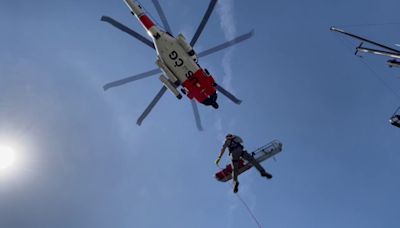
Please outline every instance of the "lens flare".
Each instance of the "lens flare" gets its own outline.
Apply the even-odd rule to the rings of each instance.
[[[0,171],[4,170],[10,167],[14,164],[15,160],[15,153],[14,151],[11,147],[5,146],[0,145]]]

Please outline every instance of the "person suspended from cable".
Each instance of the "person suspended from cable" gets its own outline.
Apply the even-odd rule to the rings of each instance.
[[[248,153],[244,148],[242,144],[243,144],[243,140],[238,136],[231,134],[225,136],[225,141],[223,145],[219,155],[215,162],[218,165],[224,153],[227,148],[229,149],[229,154],[231,158],[232,172],[233,185],[234,187],[233,192],[236,193],[238,192],[239,182],[238,183],[239,166],[243,166],[243,159],[255,166],[262,176],[268,179],[272,179],[272,175],[265,170],[259,163],[259,162],[255,160],[253,156]]]

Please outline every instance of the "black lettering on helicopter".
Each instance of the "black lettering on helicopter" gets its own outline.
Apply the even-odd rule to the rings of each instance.
[[[184,61],[180,58],[178,58],[178,53],[176,51],[172,51],[169,55],[170,59],[172,60],[176,60],[175,63],[174,67],[175,65],[175,67],[179,67],[183,65],[184,63]]]
[[[190,78],[194,75],[192,71],[189,71],[185,74],[186,78]]]
[[[179,60],[175,61],[175,67],[179,67],[183,65],[184,63],[184,61],[180,58],[177,59]]]
[[[172,51],[169,55],[170,59],[175,60],[178,58],[178,55],[176,51]]]

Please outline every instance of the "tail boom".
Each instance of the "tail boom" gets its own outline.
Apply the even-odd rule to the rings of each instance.
[[[152,37],[157,37],[157,34],[158,36],[160,30],[159,29],[151,19],[145,13],[143,9],[139,3],[134,0],[124,0],[124,1],[130,10],[133,15],[135,15],[142,25],[148,32]]]

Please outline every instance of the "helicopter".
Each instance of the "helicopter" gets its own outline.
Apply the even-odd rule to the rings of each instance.
[[[176,37],[172,35],[171,29],[164,13],[158,0],[152,0],[153,3],[162,22],[164,28],[156,24],[136,0],[124,0],[131,12],[145,29],[151,40],[143,36],[119,22],[108,16],[102,16],[100,20],[110,24],[122,31],[130,35],[156,51],[157,57],[156,64],[158,68],[142,73],[108,83],[103,86],[104,91],[119,86],[160,73],[159,79],[163,85],[159,91],[138,119],[136,123],[140,126],[144,120],[168,89],[177,99],[183,98],[182,94],[186,95],[191,101],[193,112],[198,130],[202,130],[201,122],[197,104],[198,103],[218,109],[219,105],[217,101],[218,96],[217,91],[224,95],[235,104],[241,104],[240,100],[220,85],[216,83],[213,77],[207,69],[200,66],[198,62],[199,58],[204,57],[239,43],[252,37],[254,33],[253,30],[223,43],[198,53],[194,51],[193,47],[196,43],[208,21],[217,3],[217,0],[211,0],[207,9],[190,42],[187,42],[185,36],[180,33]]]
[[[400,67],[400,50],[395,49],[381,44],[371,40],[364,38],[360,36],[349,33],[341,29],[335,27],[331,27],[330,30],[336,32],[338,32],[351,37],[359,40],[362,41],[358,47],[357,46],[356,50],[355,54],[357,55],[359,51],[360,52],[368,53],[376,55],[379,55],[391,58],[393,59],[388,60],[387,63],[389,67]],[[363,46],[364,42],[368,43],[374,46],[384,49],[384,50],[375,49],[364,47]]]

